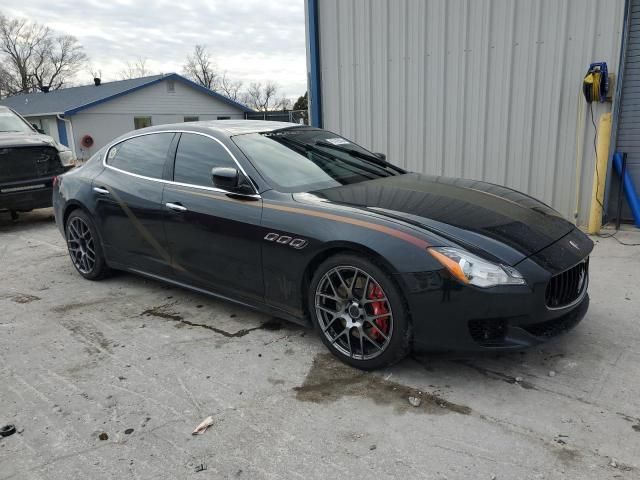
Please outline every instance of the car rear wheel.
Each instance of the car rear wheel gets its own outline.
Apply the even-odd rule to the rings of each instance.
[[[323,341],[332,353],[345,363],[360,369],[369,370],[388,366],[404,358],[410,350],[411,326],[403,297],[393,279],[370,259],[356,255],[340,254],[329,258],[318,267],[312,279],[309,297],[309,311]]]
[[[98,280],[103,278],[111,271],[106,263],[98,237],[95,226],[87,214],[81,210],[74,210],[68,217],[65,228],[68,251],[74,266],[78,272],[85,278],[91,280]]]

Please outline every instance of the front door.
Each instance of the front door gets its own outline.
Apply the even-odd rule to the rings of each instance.
[[[162,198],[164,187],[163,175],[175,134],[171,133],[155,133],[132,138],[114,146],[108,151],[106,160],[107,166],[93,181],[92,192],[94,196],[100,232],[108,261],[145,272],[165,276],[170,274],[170,256],[164,231]]]
[[[261,247],[262,236],[260,224],[262,211],[262,201],[258,198],[235,196],[213,187],[211,171],[214,167],[239,168],[234,160],[220,141],[208,136],[192,133],[183,133],[179,140],[175,158],[173,184],[167,185],[163,195],[165,226],[175,274],[185,283],[225,295],[244,299],[250,302],[263,301],[264,290],[262,272]]]

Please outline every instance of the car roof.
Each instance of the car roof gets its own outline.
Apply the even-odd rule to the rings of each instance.
[[[183,123],[166,124],[148,128],[140,131],[185,130],[190,129],[200,131],[213,131],[227,136],[231,136],[243,134],[268,132],[285,128],[305,127],[303,125],[286,122],[267,121],[259,120],[213,120],[209,121],[203,121]]]

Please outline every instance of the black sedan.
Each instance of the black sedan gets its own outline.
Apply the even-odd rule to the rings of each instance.
[[[103,277],[112,269],[124,270],[244,304],[302,324],[314,324],[326,346],[344,362],[366,370],[388,365],[404,357],[411,349],[446,350],[520,349],[539,343],[575,326],[588,310],[588,257],[594,244],[571,223],[545,204],[514,190],[483,182],[408,173],[339,135],[321,129],[264,121],[221,121],[159,126],[136,131],[111,142],[84,165],[57,178],[53,199],[56,222],[65,237],[73,265],[82,276],[93,281]]]

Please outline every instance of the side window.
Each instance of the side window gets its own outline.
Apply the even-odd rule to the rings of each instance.
[[[182,135],[177,148],[174,171],[174,181],[189,184],[212,187],[211,170],[215,167],[226,167],[237,168],[236,164],[221,144],[210,138],[199,135],[186,133]]]
[[[153,178],[162,178],[169,147],[174,135],[173,133],[159,133],[132,138],[112,147],[107,154],[107,164],[114,167],[128,172]]]

